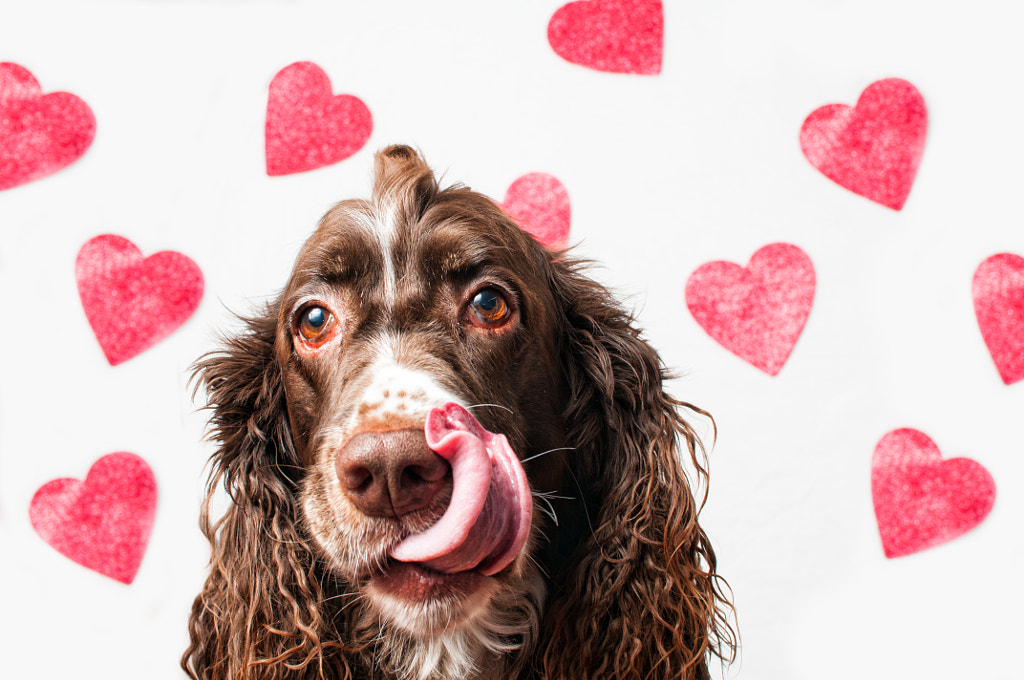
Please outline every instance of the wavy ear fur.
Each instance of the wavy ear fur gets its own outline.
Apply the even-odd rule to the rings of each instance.
[[[578,680],[604,678],[647,680],[675,678],[694,680],[708,678],[707,657],[713,653],[728,663],[735,655],[736,637],[728,621],[732,608],[726,596],[727,585],[716,573],[716,556],[697,520],[699,510],[678,457],[683,444],[706,490],[706,453],[690,425],[680,416],[680,409],[707,414],[664,393],[663,381],[668,377],[657,353],[640,336],[631,316],[616,305],[608,291],[580,273],[581,264],[561,259],[554,261],[552,287],[562,308],[564,325],[562,357],[571,396],[565,419],[575,451],[577,477],[585,497],[590,525],[562,579],[551,584],[551,600],[543,631],[539,675],[551,679]]]
[[[203,680],[352,677],[339,645],[330,616],[321,610],[322,593],[308,540],[298,526],[297,486],[302,472],[289,432],[281,372],[273,353],[277,314],[277,305],[269,305],[262,316],[247,320],[245,331],[227,341],[221,351],[208,354],[196,363],[194,376],[208,394],[208,407],[212,412],[210,438],[219,445],[211,460],[211,471],[199,524],[212,546],[211,571],[203,589],[194,602],[189,624],[191,643],[181,662],[190,677]],[[222,518],[211,519],[211,500],[222,486],[231,502]]]

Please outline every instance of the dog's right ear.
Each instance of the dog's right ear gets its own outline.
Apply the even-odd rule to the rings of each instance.
[[[430,201],[439,191],[438,183],[431,169],[419,154],[409,146],[401,145],[393,145],[380,150],[375,156],[372,201],[379,214],[390,215],[397,223],[418,220]]]

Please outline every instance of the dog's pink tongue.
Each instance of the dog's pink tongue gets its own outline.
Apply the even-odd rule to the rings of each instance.
[[[425,433],[428,446],[451,464],[453,478],[452,498],[444,515],[426,531],[411,535],[391,549],[391,557],[402,562],[419,562],[431,568],[448,573],[476,569],[487,576],[497,573],[512,561],[525,544],[532,514],[532,504],[528,483],[520,462],[503,435],[491,433],[484,429],[468,411],[453,402],[431,411],[426,420]]]

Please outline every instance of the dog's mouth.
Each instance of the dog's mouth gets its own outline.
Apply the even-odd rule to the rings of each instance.
[[[477,570],[469,570],[452,573],[442,572],[417,562],[400,562],[390,559],[378,574],[372,578],[372,583],[377,590],[401,601],[423,603],[440,600],[449,602],[461,600],[475,593],[481,586],[485,576]]]

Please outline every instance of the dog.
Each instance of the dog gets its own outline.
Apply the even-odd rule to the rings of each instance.
[[[212,547],[210,574],[192,609],[183,668],[196,680],[323,678],[425,680],[543,678],[702,679],[715,655],[727,663],[736,651],[728,586],[716,570],[716,555],[697,518],[700,507],[678,456],[687,455],[706,490],[708,456],[683,413],[708,414],[665,393],[668,374],[658,355],[607,289],[586,275],[587,264],[544,248],[487,197],[460,185],[443,188],[420,154],[406,146],[390,146],[376,154],[372,199],[342,201],[329,210],[300,252],[282,294],[244,322],[244,328],[196,363],[196,390],[205,389],[216,443],[200,524]],[[211,501],[223,488],[231,501],[223,517],[212,517]]]

